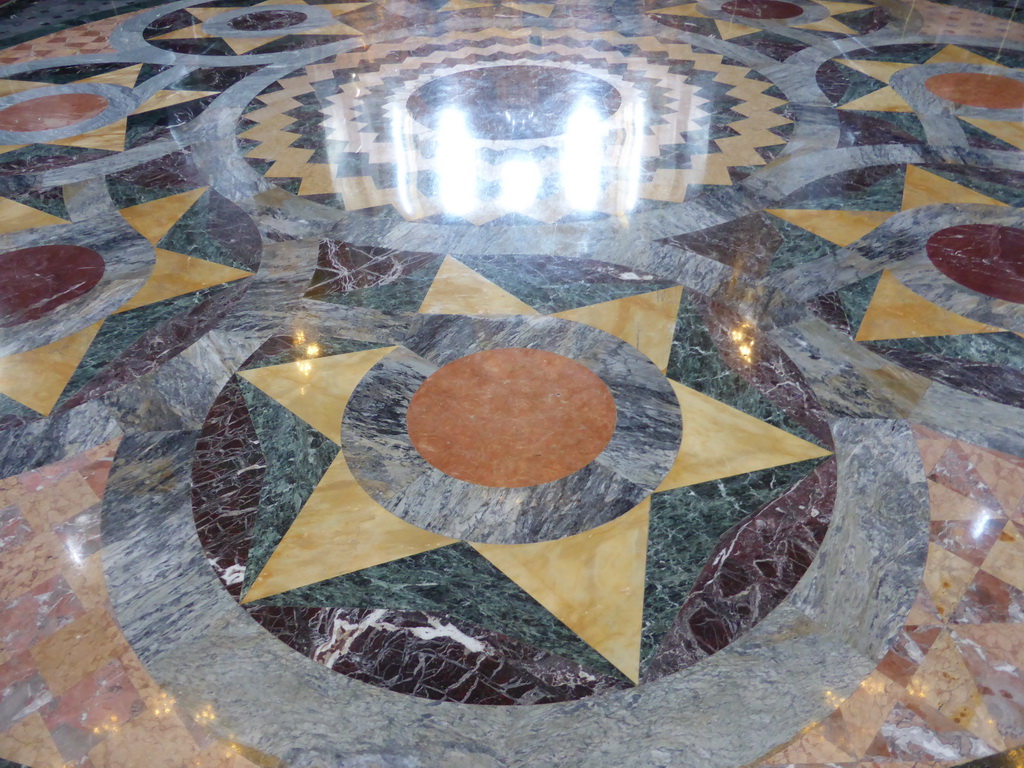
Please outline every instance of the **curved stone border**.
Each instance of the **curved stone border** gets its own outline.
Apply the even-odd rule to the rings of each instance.
[[[429,703],[351,680],[293,652],[252,621],[221,587],[205,560],[191,516],[190,471],[195,432],[140,433],[124,439],[104,501],[104,564],[112,602],[126,636],[153,676],[187,708],[213,707],[218,715],[215,730],[296,765],[448,765],[470,768],[534,768],[538,765],[735,768],[785,742],[833,709],[823,690],[840,699],[852,692],[884,653],[914,601],[927,549],[928,499],[920,457],[908,427],[901,421],[841,420],[835,424],[840,486],[834,520],[816,561],[785,603],[734,645],[683,672],[629,692],[609,694],[574,703],[528,708],[501,708]]]
[[[347,406],[342,427],[342,447],[353,475],[378,503],[414,525],[452,538],[499,544],[519,544],[561,538],[588,530],[625,514],[657,488],[675,461],[682,434],[677,400],[666,378],[649,359],[621,340],[589,326],[554,317],[471,317],[456,315],[429,315],[416,322],[397,350],[378,363],[357,386]],[[563,355],[587,367],[604,381],[615,399],[617,420],[612,439],[595,460],[567,477],[544,484],[519,488],[493,488],[469,483],[447,475],[426,462],[415,449],[406,429],[406,414],[412,397],[424,380],[443,365],[475,352],[510,347],[539,349]]]

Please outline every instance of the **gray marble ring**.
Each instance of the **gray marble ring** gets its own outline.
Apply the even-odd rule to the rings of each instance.
[[[563,538],[607,523],[632,509],[657,488],[675,461],[683,432],[679,406],[668,380],[655,365],[632,346],[593,327],[558,318],[525,316],[477,317],[454,315],[424,315],[402,340],[402,346],[378,363],[356,388],[346,408],[342,426],[342,449],[355,478],[377,502],[411,524],[449,537],[484,543],[519,544]],[[565,356],[589,368],[607,384],[616,404],[616,424],[611,440],[591,463],[562,479],[522,488],[496,488],[469,483],[441,472],[420,456],[407,432],[406,414],[413,395],[432,373],[450,362],[476,352],[512,347],[542,350]]]

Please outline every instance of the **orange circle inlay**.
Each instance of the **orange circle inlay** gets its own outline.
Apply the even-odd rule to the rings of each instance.
[[[408,432],[416,449],[427,462],[452,477],[488,487],[523,487],[555,481],[581,469],[598,456],[611,439],[617,421],[614,399],[602,379],[580,363],[547,351],[518,348],[505,348],[475,353],[445,365],[426,380],[412,398],[407,415]]]
[[[1016,79],[1000,76],[977,73],[957,73],[953,72],[934,76],[925,81],[926,88],[935,95],[962,105],[993,109],[1024,109],[1024,82]]]
[[[0,111],[0,130],[22,132],[47,130],[67,127],[100,114],[109,106],[109,102],[105,97],[90,93],[68,93],[40,97],[17,103]]]

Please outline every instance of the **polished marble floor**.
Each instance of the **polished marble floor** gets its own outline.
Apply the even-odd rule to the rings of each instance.
[[[0,0],[0,768],[704,768],[1024,766],[1024,446],[1024,13],[1013,0],[591,0],[149,1]]]

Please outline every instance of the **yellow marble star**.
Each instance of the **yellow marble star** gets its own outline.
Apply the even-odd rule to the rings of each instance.
[[[90,326],[46,345],[0,358],[0,393],[45,416],[50,414],[103,324],[102,320]],[[115,313],[123,312],[171,298],[247,277],[253,273],[156,247],[156,261],[148,279]],[[124,209],[120,212],[130,225],[155,246],[205,193],[207,188],[202,187]],[[4,198],[0,198],[0,233],[70,222]]]
[[[512,545],[468,543],[635,683],[638,679],[650,503],[649,497],[628,513],[597,528],[554,541]],[[348,469],[343,447],[243,599],[248,602],[450,544],[454,540],[414,527],[383,508],[362,488]],[[779,465],[827,456],[827,451],[672,381],[686,423],[677,460],[658,491],[719,479]],[[304,360],[241,372],[246,380],[339,445],[343,410],[359,381],[395,347]],[[683,290],[676,287],[561,312],[554,316],[597,327],[631,344],[665,370]],[[419,310],[430,314],[539,315],[536,310],[456,259],[445,258]]]

